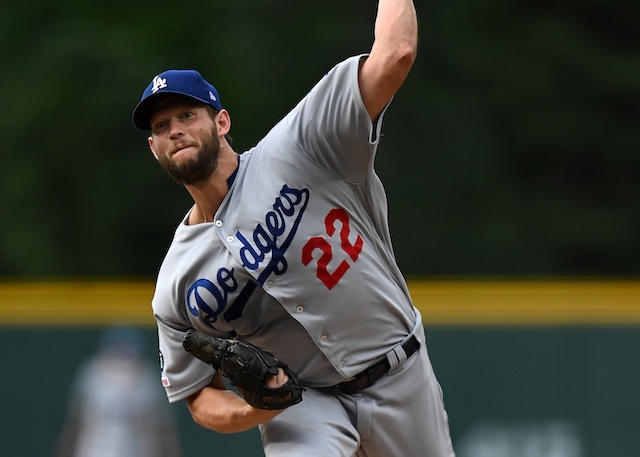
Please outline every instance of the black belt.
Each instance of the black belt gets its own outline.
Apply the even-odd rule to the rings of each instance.
[[[390,366],[389,361],[385,358],[357,375],[353,378],[333,386],[344,393],[351,394],[358,392],[373,385],[376,381],[390,370]],[[402,346],[408,358],[416,352],[421,345],[413,334]]]

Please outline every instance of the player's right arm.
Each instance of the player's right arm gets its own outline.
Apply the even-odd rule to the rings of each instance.
[[[219,372],[209,385],[198,392],[186,398],[186,402],[193,419],[200,426],[222,433],[232,433],[245,431],[267,422],[282,412],[284,410],[265,410],[252,407],[242,398],[232,391],[227,389]],[[273,378],[271,388],[283,384],[288,380],[281,369],[278,378]]]

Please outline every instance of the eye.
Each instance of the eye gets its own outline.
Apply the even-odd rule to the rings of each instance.
[[[153,129],[155,133],[156,132],[166,127],[167,123],[166,121],[160,121],[153,125]]]
[[[185,118],[189,118],[194,116],[194,113],[191,111],[186,111],[183,115],[182,117]]]

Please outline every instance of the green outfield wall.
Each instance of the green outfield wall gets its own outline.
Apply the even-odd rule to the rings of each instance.
[[[640,448],[640,356],[640,281],[450,280],[412,280],[409,287],[425,323],[431,359],[443,388],[458,457],[624,457],[638,455]],[[155,332],[149,302],[153,292],[152,281],[97,281],[33,282],[16,281],[0,283],[0,426],[3,454],[39,457],[50,455],[64,420],[70,384],[77,367],[95,352],[101,331],[109,325],[125,323],[138,327],[144,336],[145,353],[151,363],[157,363]],[[237,435],[221,435],[198,428],[191,420],[183,403],[172,405],[185,456],[240,456],[261,455],[259,438],[256,430]]]

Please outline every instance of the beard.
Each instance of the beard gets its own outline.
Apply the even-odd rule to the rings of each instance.
[[[163,169],[178,183],[197,186],[199,184],[203,183],[216,171],[217,167],[220,150],[220,141],[217,135],[217,129],[214,128],[209,138],[204,139],[201,147],[195,157],[184,160],[179,163],[175,163],[171,158],[163,154],[158,156],[158,160]]]

